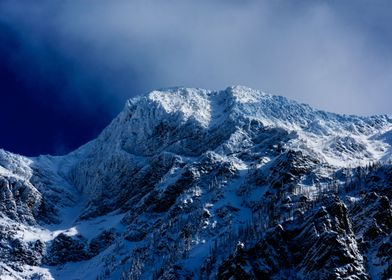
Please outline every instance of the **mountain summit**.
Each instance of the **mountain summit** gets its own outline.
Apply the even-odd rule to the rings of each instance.
[[[48,156],[28,158],[0,150],[0,275],[7,279],[385,279],[392,277],[392,208],[390,200],[392,193],[392,118],[388,116],[359,117],[334,114],[316,110],[307,105],[241,86],[234,86],[221,91],[187,88],[174,88],[159,90],[128,100],[124,109],[98,137],[70,154],[58,157]]]

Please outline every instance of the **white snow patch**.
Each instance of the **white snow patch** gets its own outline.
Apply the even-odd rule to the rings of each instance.
[[[175,91],[154,91],[149,94],[149,98],[154,101],[161,105],[164,110],[168,113],[180,112],[184,121],[188,120],[189,118],[193,118],[205,127],[208,127],[209,123],[211,119],[211,108],[207,93],[209,93],[205,90],[193,89],[187,89],[179,89]]]

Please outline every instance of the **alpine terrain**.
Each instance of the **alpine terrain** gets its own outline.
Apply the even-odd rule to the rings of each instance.
[[[392,279],[392,116],[365,117],[340,115],[317,110],[282,97],[239,86],[220,91],[189,88],[173,88],[156,91],[128,100],[124,109],[96,139],[65,156],[42,156],[30,158],[0,150],[0,279],[223,279]]]

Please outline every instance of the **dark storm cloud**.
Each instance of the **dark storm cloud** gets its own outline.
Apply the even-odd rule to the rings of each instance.
[[[182,1],[178,0],[162,1],[97,1],[36,1],[32,3],[9,1],[2,4],[3,15],[19,29],[28,33],[25,39],[33,46],[35,55],[43,63],[48,60],[45,47],[49,45],[73,63],[68,87],[79,89],[92,81],[99,82],[107,99],[117,102],[133,95],[153,88],[180,85],[214,88],[221,88],[233,84],[243,84],[290,97],[322,108],[340,112],[365,114],[391,112],[387,103],[392,85],[391,78],[392,70],[389,50],[379,48],[379,43],[388,31],[389,21],[378,17],[387,11],[386,1],[380,2],[381,8],[366,1],[299,1],[294,4],[290,1]],[[373,36],[372,24],[380,34]],[[83,96],[83,90],[75,90],[79,96]]]
[[[392,41],[392,21],[388,13],[392,5],[389,1],[225,1],[221,0],[211,1],[168,0],[68,1],[53,0],[39,1],[0,1],[0,25],[16,38],[17,46],[10,46],[8,62],[19,73],[51,88],[51,93],[70,111],[87,116],[86,121],[99,112],[106,117],[96,118],[103,123],[120,110],[126,98],[157,88],[180,85],[218,89],[235,84],[241,84],[289,97],[329,111],[362,114],[391,113],[392,67],[390,45]],[[36,90],[33,98],[48,98],[44,90]]]

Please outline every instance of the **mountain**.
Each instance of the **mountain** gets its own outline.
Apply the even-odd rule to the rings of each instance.
[[[392,272],[392,118],[388,116],[359,117],[327,113],[287,99],[236,85],[221,91],[187,88],[173,88],[156,91],[129,100],[122,111],[96,139],[65,156],[43,156],[28,158],[0,150],[0,279],[321,279],[391,279]]]

